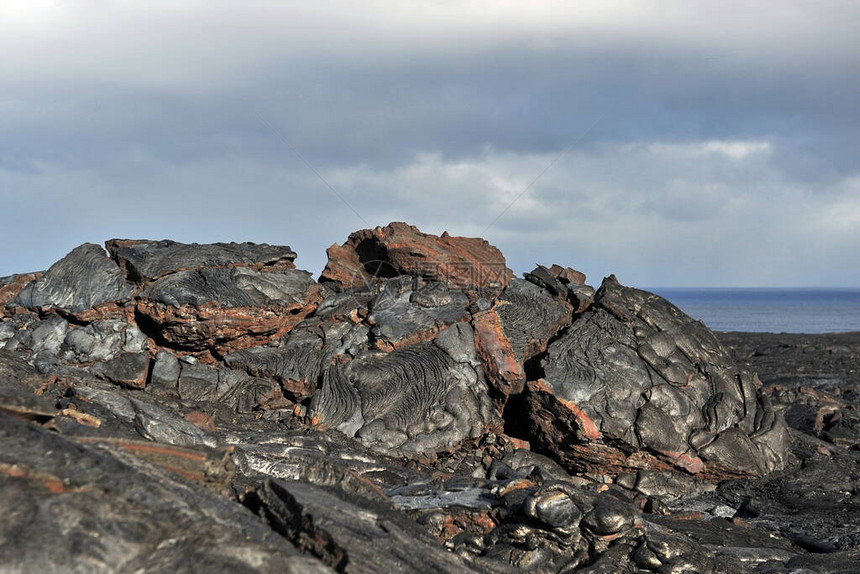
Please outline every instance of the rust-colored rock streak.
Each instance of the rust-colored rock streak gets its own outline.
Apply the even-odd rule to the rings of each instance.
[[[527,383],[529,405],[537,414],[533,419],[536,426],[534,430],[540,444],[549,450],[565,467],[578,472],[592,472],[600,474],[615,474],[639,470],[666,471],[684,471],[703,479],[715,481],[742,477],[746,474],[728,468],[715,462],[706,463],[700,458],[683,453],[666,451],[636,450],[624,448],[603,436],[594,421],[574,402],[557,397],[543,380],[538,380]]]
[[[460,288],[489,287],[502,287],[507,285],[513,277],[513,272],[507,268],[503,254],[484,239],[450,236],[446,232],[439,236],[423,233],[413,226],[404,223],[394,222],[385,227],[361,230],[351,234],[343,246],[333,245],[327,251],[328,263],[320,277],[321,281],[335,283],[345,289],[360,287],[379,277],[388,277],[398,274],[416,275],[431,280],[441,281]]]
[[[586,275],[582,272],[569,267],[563,267],[553,263],[548,270],[551,275],[566,284],[575,285],[584,285],[586,281]]]
[[[316,308],[316,302],[305,305],[275,305],[260,307],[242,307],[226,308],[213,301],[199,306],[185,305],[177,307],[143,299],[137,306],[137,312],[158,326],[159,335],[168,344],[184,350],[199,351],[211,349],[222,355],[241,349],[263,344],[272,339],[286,334]]]
[[[56,494],[60,494],[68,492],[67,486],[60,478],[47,474],[32,471],[23,465],[11,465],[0,462],[0,474],[13,478],[20,478],[34,481],[49,491]]]
[[[2,280],[7,282],[0,282],[0,308],[4,307],[14,299],[26,285],[40,277],[42,273],[28,273],[14,276],[8,279]]]
[[[526,379],[522,364],[518,360],[510,342],[504,333],[500,317],[494,308],[474,315],[472,322],[475,333],[475,339],[476,351],[484,366],[488,378],[497,390],[508,396],[523,392]]]

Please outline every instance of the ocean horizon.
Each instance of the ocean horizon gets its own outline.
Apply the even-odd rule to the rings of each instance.
[[[644,289],[664,297],[693,318],[701,320],[711,329],[717,331],[764,332],[779,333],[828,333],[860,331],[860,288],[704,288],[650,287]]]

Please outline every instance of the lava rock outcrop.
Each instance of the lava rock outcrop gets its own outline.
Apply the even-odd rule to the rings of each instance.
[[[358,231],[350,235],[345,244],[329,246],[327,253],[329,262],[319,278],[323,282],[329,282],[344,288],[362,287],[370,281],[404,275],[412,275],[432,280],[442,281],[458,287],[504,287],[513,277],[512,271],[506,267],[504,257],[499,250],[481,238],[454,237],[445,233],[440,237],[423,233],[413,226],[403,223],[392,223],[385,227]]]
[[[132,294],[133,288],[125,279],[119,267],[110,259],[102,248],[94,244],[84,244],[76,248],[37,279],[24,286],[11,303],[32,308],[47,308],[71,314],[76,314],[111,303],[122,302]]]
[[[691,319],[665,300],[653,294],[621,286],[613,276],[605,280],[589,309],[550,345],[542,362],[545,377],[529,383],[528,394],[531,421],[541,444],[574,470],[621,471],[673,467],[690,473],[720,479],[736,475],[760,475],[785,467],[789,440],[787,428],[775,413],[768,397],[760,393],[761,384],[753,374],[739,369],[704,325]]]
[[[553,264],[514,279],[501,253],[482,239],[429,235],[401,222],[352,234],[345,244],[328,248],[329,262],[319,281],[295,267],[296,254],[287,247],[245,243],[190,245],[167,241],[117,240],[78,247],[47,271],[0,279],[0,508],[8,519],[0,529],[0,554],[11,571],[78,571],[351,572],[393,571],[486,572],[652,571],[745,572],[751,564],[785,573],[812,551],[842,552],[826,563],[834,568],[854,558],[850,532],[833,549],[790,532],[773,537],[769,523],[743,524],[768,483],[791,493],[792,479],[770,479],[804,452],[754,373],[735,363],[709,330],[654,294],[622,286],[611,276],[595,291],[580,272]],[[686,514],[685,500],[693,500],[696,516]]]
[[[419,343],[389,352],[368,351],[344,362],[337,361],[326,369],[321,388],[310,403],[310,414],[316,420],[333,426],[345,434],[358,437],[361,442],[379,452],[424,455],[454,448],[466,439],[477,439],[493,427],[501,427],[501,419],[494,411],[486,383],[482,380],[482,370],[474,351],[472,330],[468,323],[461,323],[446,329],[431,342]]]

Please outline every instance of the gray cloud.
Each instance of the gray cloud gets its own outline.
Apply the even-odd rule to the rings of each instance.
[[[857,150],[860,146],[860,114],[854,101],[860,83],[860,55],[854,47],[860,10],[853,2],[789,6],[782,2],[677,4],[672,2],[598,3],[535,2],[524,5],[475,2],[248,3],[237,9],[230,3],[10,2],[0,9],[0,197],[6,210],[0,275],[45,267],[76,244],[115,236],[168,237],[187,241],[250,240],[287,243],[300,252],[299,264],[319,271],[326,247],[358,228],[400,218],[437,232],[478,235],[561,153],[563,158],[485,233],[522,272],[537,258],[585,267],[593,277],[615,271],[627,282],[651,285],[848,285],[860,282]],[[292,152],[296,149],[360,212],[357,218]]]

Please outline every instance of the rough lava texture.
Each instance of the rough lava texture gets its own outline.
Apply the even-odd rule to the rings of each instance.
[[[389,352],[369,351],[360,353],[353,359],[337,360],[325,370],[321,387],[310,403],[310,414],[314,419],[331,425],[349,436],[356,436],[362,443],[382,453],[414,455],[429,454],[453,448],[466,439],[478,439],[491,428],[501,426],[501,419],[493,409],[481,368],[474,351],[472,330],[466,322],[445,329],[431,342],[419,343]]]
[[[545,352],[550,339],[572,320],[573,307],[564,298],[560,299],[532,282],[516,279],[496,298],[492,307],[474,314],[473,321],[476,331],[476,343],[494,387],[505,396],[522,393],[528,375],[527,368],[539,355]]]
[[[18,296],[22,289],[40,277],[42,273],[24,273],[0,278],[0,306],[5,307],[11,303]]]
[[[713,333],[656,295],[623,286],[610,276],[596,292],[576,270],[552,264],[514,280],[500,252],[481,239],[427,235],[406,224],[354,232],[344,245],[329,248],[329,263],[318,283],[294,265],[296,254],[287,247],[243,243],[188,245],[170,241],[116,240],[77,248],[46,272],[0,278],[0,511],[0,570],[14,572],[648,572],[854,572],[859,559],[857,382],[802,384],[792,377],[760,380],[743,361],[782,351],[743,352],[736,338],[725,348]],[[830,366],[856,366],[849,344],[833,343]]]
[[[273,337],[287,332],[315,309],[316,303],[320,300],[319,289],[308,272],[292,269],[281,271],[260,271],[239,267],[179,271],[152,282],[140,293],[136,308],[141,321],[167,346],[190,351],[209,351],[222,355],[228,352],[266,342]]]
[[[448,283],[459,288],[478,287],[504,287],[513,277],[512,271],[506,267],[504,257],[499,250],[482,239],[450,236],[445,232],[441,237],[423,233],[413,226],[399,222],[369,230],[363,230],[353,233],[343,245],[332,245],[327,251],[328,263],[319,280],[329,282],[345,289],[362,287],[375,280],[405,274]]]
[[[102,248],[94,244],[83,244],[73,250],[41,276],[24,287],[13,301],[13,304],[33,308],[53,308],[71,313],[79,313],[105,304],[124,300],[133,293],[133,288],[125,279],[121,271],[108,257]]]
[[[115,239],[107,242],[106,247],[112,258],[116,260],[129,278],[140,283],[147,283],[170,273],[220,267],[246,267],[258,270],[263,269],[270,270],[293,269],[297,254],[288,247],[249,243],[184,244],[172,241],[123,240]]]
[[[620,472],[660,468],[668,465],[689,473],[718,479],[739,475],[761,475],[785,467],[789,441],[788,430],[776,414],[755,375],[738,368],[704,325],[691,319],[657,295],[620,285],[613,276],[605,280],[588,311],[549,347],[543,363],[544,377],[528,385],[530,416],[538,441],[573,470]]]

